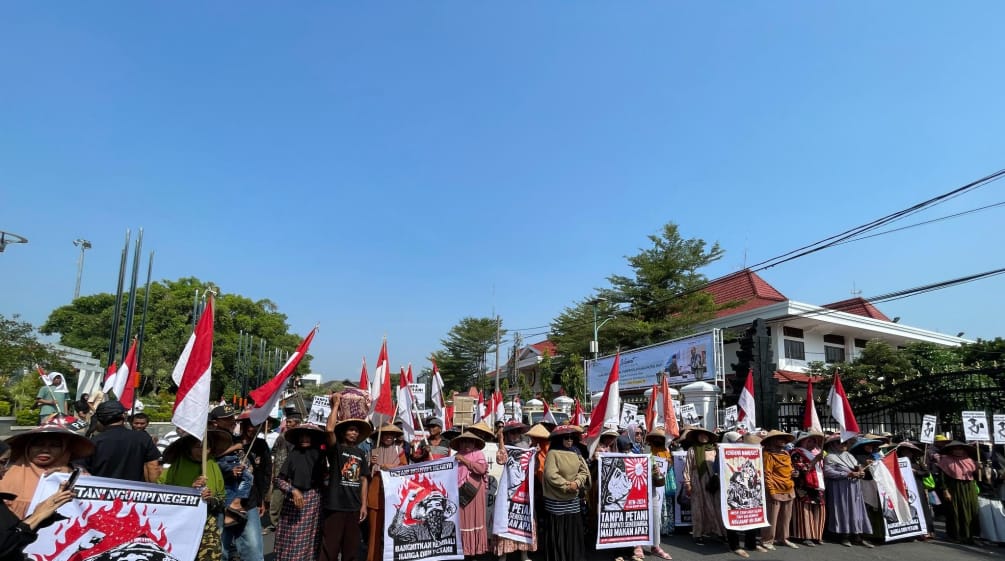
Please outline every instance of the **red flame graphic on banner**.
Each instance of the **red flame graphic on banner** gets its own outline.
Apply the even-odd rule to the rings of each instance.
[[[399,501],[395,508],[401,510],[406,514],[403,523],[407,525],[419,523],[411,515],[415,506],[431,495],[438,494],[445,498],[448,496],[445,488],[430,477],[426,477],[422,474],[414,474],[400,486],[398,497]],[[405,503],[409,494],[413,490],[417,492],[406,505]]]
[[[67,548],[74,547],[78,549],[68,557],[68,561],[81,561],[135,540],[143,538],[170,553],[171,547],[162,523],[156,528],[151,527],[148,515],[148,507],[139,507],[132,503],[125,504],[121,499],[117,499],[110,505],[102,506],[92,503],[85,507],[80,517],[71,521],[61,522],[54,531],[58,537],[53,555],[41,555],[36,558],[40,561],[54,561],[62,556]]]

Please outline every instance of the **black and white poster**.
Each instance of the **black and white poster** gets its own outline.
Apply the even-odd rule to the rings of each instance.
[[[494,506],[493,525],[493,534],[521,543],[530,544],[534,542],[535,529],[534,518],[534,475],[537,449],[533,448],[524,448],[506,445],[507,459],[499,479],[499,485]]]
[[[962,411],[963,429],[966,441],[990,441],[991,437],[987,417],[984,411]]]
[[[993,424],[992,431],[995,444],[1005,444],[1005,414],[993,414]]]
[[[926,444],[932,444],[937,430],[937,419],[935,415],[924,415],[919,433],[919,441]]]
[[[455,462],[451,457],[381,471],[386,506],[384,520],[385,540],[383,561],[443,560],[462,559],[464,555],[461,544],[458,499],[459,489]]]

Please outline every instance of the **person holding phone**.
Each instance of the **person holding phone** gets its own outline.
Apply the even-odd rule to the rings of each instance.
[[[39,527],[46,525],[58,509],[73,498],[73,491],[65,483],[61,489],[38,504],[33,512],[22,520],[11,512],[4,501],[12,499],[14,495],[0,494],[0,498],[5,499],[0,504],[0,561],[20,561],[24,560],[23,549],[37,539],[36,531]],[[0,458],[10,455],[10,448],[5,442],[0,442]],[[5,470],[0,470],[0,478],[2,478]]]
[[[6,442],[11,447],[11,463],[6,474],[0,482],[0,493],[6,493],[14,497],[4,499],[13,514],[19,518],[24,518],[42,475],[57,472],[72,472],[71,463],[89,456],[94,452],[94,444],[89,440],[60,425],[46,425],[9,438]]]

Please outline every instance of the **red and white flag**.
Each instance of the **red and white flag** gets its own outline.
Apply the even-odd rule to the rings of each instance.
[[[754,396],[754,376],[752,369],[748,372],[748,374],[744,387],[739,397],[738,404],[738,424],[747,426],[748,430],[754,430],[756,427],[756,418]]]
[[[411,394],[411,389],[409,385],[409,376],[406,372],[405,368],[401,366],[399,377],[399,386],[397,392],[397,411],[402,423],[402,429],[404,433],[405,442],[412,442],[415,436],[416,426],[413,413],[413,405],[414,399]]]
[[[288,381],[308,351],[311,343],[318,329],[316,325],[307,336],[298,346],[295,352],[291,354],[279,372],[270,380],[249,394],[256,406],[249,413],[251,423],[256,426],[264,422],[282,398]]]
[[[372,402],[373,412],[370,419],[376,428],[392,421],[395,415],[395,406],[392,397],[393,391],[390,378],[387,355],[386,338],[382,345],[381,351],[378,360],[378,364],[371,389],[376,388],[377,398]]]
[[[575,425],[582,426],[586,426],[586,416],[584,412],[581,403],[577,397],[574,401],[574,407],[573,412],[572,421]]]
[[[908,490],[899,465],[896,453],[887,453],[880,462],[875,462],[871,465],[873,478],[877,486],[881,500],[885,499],[890,502],[884,507],[891,507],[896,514],[899,522],[907,522],[912,519],[910,503],[908,497]],[[886,513],[887,508],[880,509]]]
[[[484,400],[483,392],[479,391],[478,395],[478,399],[473,412],[473,422],[477,423],[485,418],[486,414],[486,406]]]
[[[841,383],[839,374],[835,372],[834,381],[828,399],[831,411],[831,415],[841,428],[841,440],[845,441],[858,435],[860,430],[851,408],[844,389]]]
[[[659,398],[659,389],[657,384],[654,384],[651,389],[651,393],[645,411],[645,416],[646,430],[651,431],[654,429],[657,421],[657,405]]]
[[[369,393],[369,381],[365,358],[364,356],[362,362],[362,368],[360,376],[360,380],[358,386],[359,390],[365,391]]]
[[[498,422],[504,421],[505,415],[505,407],[504,398],[500,390],[496,390],[493,395],[492,411],[493,413],[493,425]]]
[[[447,421],[445,413],[444,384],[434,358],[432,360],[431,398],[432,405],[434,412],[434,416],[444,421],[445,429]]]
[[[540,423],[550,423],[554,425],[558,425],[558,421],[554,415],[551,411],[549,406],[546,400],[542,400],[543,402],[543,412],[542,417]]]
[[[589,426],[587,431],[586,440],[591,456],[595,450],[604,426],[607,421],[617,425],[620,419],[619,396],[619,379],[620,351],[616,355],[603,393],[592,413]]]
[[[659,406],[658,415],[662,415],[663,425],[667,440],[675,439],[680,436],[680,430],[668,382],[667,377],[663,376],[659,391],[659,398],[658,402]]]
[[[390,387],[389,378],[389,366],[386,337],[382,342],[382,345],[378,357],[374,374],[369,387],[371,398],[371,413],[376,412],[376,407],[381,398],[381,394],[384,384],[384,379],[387,378],[388,382],[387,386]],[[393,408],[391,414],[393,415]]]
[[[804,430],[811,431],[822,432],[822,427],[815,406],[812,379],[808,380],[807,391],[804,407],[804,411],[802,427]]]
[[[134,387],[132,380],[133,374],[136,370],[136,360],[137,338],[134,338],[122,363],[114,375],[106,379],[102,391],[106,393],[113,392],[116,398],[128,411],[132,406]]]
[[[173,371],[172,378],[178,388],[173,410],[172,423],[180,429],[202,441],[206,429],[210,405],[210,392],[212,365],[214,326],[214,304],[212,294],[207,297],[206,306]]]

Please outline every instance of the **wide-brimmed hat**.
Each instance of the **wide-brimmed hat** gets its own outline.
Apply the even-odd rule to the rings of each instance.
[[[402,435],[404,434],[403,429],[393,424],[386,423],[380,427],[377,432],[381,434],[387,434]]]
[[[942,454],[950,453],[957,449],[964,449],[970,457],[976,458],[977,454],[977,450],[975,446],[964,442],[953,440],[940,449]]]
[[[350,426],[355,426],[359,433],[358,442],[361,442],[370,436],[373,432],[372,425],[367,421],[363,419],[347,419],[337,423],[334,428],[335,435],[342,435]]]
[[[853,453],[862,446],[871,444],[878,447],[882,442],[881,440],[866,438],[857,438],[852,444],[849,450]]]
[[[608,436],[612,436],[616,438],[620,436],[620,434],[617,429],[612,427],[609,427],[604,429],[600,436],[603,437]]]
[[[505,423],[501,430],[505,433],[508,432],[517,431],[526,432],[530,427],[522,422],[516,421],[510,421]]]
[[[94,452],[95,446],[89,439],[76,433],[61,425],[55,424],[47,424],[11,437],[6,440],[11,449],[11,459],[16,460],[24,457],[28,447],[37,437],[53,435],[62,438],[65,443],[65,447],[70,451],[71,461],[89,456]]]
[[[802,442],[810,438],[819,438],[822,445],[825,440],[825,436],[822,432],[810,430],[811,431],[801,431],[795,436],[794,443],[798,446]]]
[[[563,438],[570,436],[576,438],[583,433],[582,429],[574,425],[562,425],[556,427],[550,434],[550,439]]]
[[[666,435],[665,431],[661,428],[655,428],[646,435],[645,439],[648,440],[651,438],[657,438],[662,439],[665,443],[666,439]]]
[[[485,440],[475,433],[468,431],[467,430],[451,440],[449,446],[456,451],[458,450],[461,442],[466,441],[470,441],[474,443],[477,449],[482,450],[485,446]]]
[[[550,437],[550,432],[542,423],[538,423],[534,425],[525,433],[527,437],[534,438],[539,438],[546,439]]]
[[[747,444],[762,444],[764,439],[756,433],[749,432],[744,434],[741,438],[742,443]]]
[[[909,453],[921,455],[924,451],[922,449],[910,442],[902,442],[895,446],[898,452],[901,450],[905,450],[909,452]]]
[[[443,430],[441,434],[442,438],[449,440],[458,436],[461,434],[461,430],[456,426],[452,426]]]
[[[766,434],[762,436],[761,441],[762,445],[767,443],[772,440],[776,439],[783,440],[783,445],[793,441],[796,439],[792,434],[775,429],[770,431]]]
[[[208,429],[206,439],[209,443],[209,448],[206,455],[210,458],[214,458],[222,454],[234,443],[233,438],[230,434],[225,431],[216,429]],[[186,435],[178,438],[166,447],[162,455],[163,462],[169,464],[174,463],[179,456],[190,448],[193,443],[198,442],[198,439],[191,435]]]
[[[491,440],[495,438],[495,430],[491,427],[483,420],[482,420],[466,428],[467,432],[471,432],[486,440]]]
[[[704,434],[708,435],[710,443],[718,441],[718,437],[715,433],[697,425],[686,426],[684,434],[681,435],[681,440],[691,443],[696,443],[696,439],[699,434]]]
[[[299,438],[304,434],[310,435],[313,444],[317,445],[325,442],[326,436],[326,430],[314,424],[307,423],[285,431],[283,436],[287,442],[295,445],[299,443]]]

